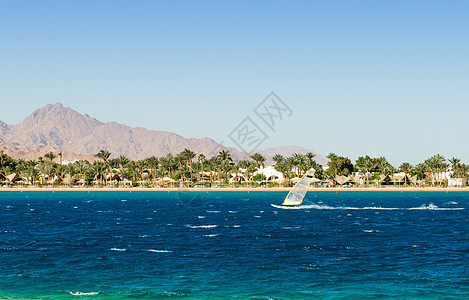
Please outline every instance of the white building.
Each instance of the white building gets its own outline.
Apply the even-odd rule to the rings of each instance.
[[[254,176],[258,174],[261,174],[265,176],[267,181],[279,182],[283,182],[284,181],[284,177],[282,173],[278,171],[272,166],[268,166],[266,167],[262,167],[258,169],[259,170],[254,173]]]

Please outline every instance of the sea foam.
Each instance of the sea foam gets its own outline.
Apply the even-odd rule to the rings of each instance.
[[[460,210],[464,210],[464,208],[453,207],[451,208],[441,208],[431,203],[427,205],[423,205],[419,207],[404,208],[394,207],[352,207],[342,206],[334,207],[326,205],[319,205],[313,204],[309,205],[289,206],[284,206],[272,205],[273,207],[283,209],[290,209],[303,210],[307,209],[326,210],[428,210],[445,211]]]
[[[204,228],[215,228],[219,225],[186,225],[186,227],[193,228],[193,229]]]
[[[70,292],[69,291],[70,295],[77,296],[90,296],[99,294],[99,292]]]

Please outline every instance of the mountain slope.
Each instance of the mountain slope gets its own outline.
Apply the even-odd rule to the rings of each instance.
[[[35,111],[21,123],[17,125],[10,126],[2,122],[0,126],[2,131],[1,136],[6,144],[16,144],[38,150],[49,148],[55,149],[56,151],[78,153],[92,156],[102,150],[109,150],[115,157],[124,155],[132,159],[142,159],[152,156],[163,156],[169,153],[176,154],[187,148],[197,153],[213,156],[217,149],[228,149],[222,147],[210,138],[194,139],[188,139],[171,132],[149,130],[139,127],[134,128],[114,122],[103,123],[87,115],[83,115],[57,102],[55,105],[49,104]],[[243,159],[246,155],[234,149],[229,149],[235,159]]]
[[[249,155],[234,148],[224,147],[209,138],[186,138],[171,132],[150,130],[140,127],[133,128],[116,122],[110,122],[104,123],[85,114],[83,115],[59,103],[47,105],[36,110],[21,123],[16,125],[9,125],[0,121],[0,142],[3,150],[20,158],[34,159],[48,151],[60,152],[64,153],[64,159],[73,159],[73,155],[78,158],[92,157],[101,150],[107,150],[111,152],[113,157],[124,155],[133,160],[143,159],[152,156],[160,157],[169,154],[177,154],[187,148],[197,153],[202,153],[208,158],[218,154],[221,150],[229,150],[232,157],[235,161],[248,159]],[[278,153],[287,156],[297,152],[303,154],[311,151],[300,147],[290,146],[284,147],[271,148],[258,152],[267,157],[267,162],[271,163],[272,156]],[[317,160],[320,164],[325,161],[322,157],[318,156]]]

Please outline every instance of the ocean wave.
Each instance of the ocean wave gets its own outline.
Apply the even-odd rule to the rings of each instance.
[[[147,252],[160,253],[170,253],[173,251],[167,250],[160,250],[154,249],[150,249],[146,251],[149,251]]]
[[[215,237],[219,235],[217,234],[210,234],[206,235],[202,235],[205,237]]]
[[[122,252],[128,250],[124,248],[112,248],[109,250],[113,251],[117,251]]]
[[[206,228],[204,229],[211,228],[215,228],[219,225],[185,225],[186,227],[195,229],[202,228]]]
[[[206,217],[204,216],[198,216],[199,219],[204,219]]]
[[[212,211],[207,211],[207,213],[220,213],[220,211],[214,210],[210,210]]]
[[[300,226],[285,226],[281,228],[284,229],[288,229],[286,230],[293,229],[298,229],[302,227]]]
[[[428,205],[423,205],[419,207],[414,208],[410,208],[407,210],[462,210],[465,208],[441,208],[431,203]]]
[[[70,292],[69,291],[70,295],[77,296],[90,296],[99,294],[99,292]]]
[[[334,207],[326,205],[319,205],[313,204],[309,205],[289,206],[284,206],[272,205],[273,207],[283,209],[296,209],[303,210],[307,209],[326,210],[428,210],[445,211],[460,210],[464,210],[464,208],[454,208],[456,207],[448,208],[442,208],[437,206],[432,203],[425,205],[425,204],[419,207],[404,208],[390,207],[378,207],[380,206],[374,207],[350,207],[344,206]]]

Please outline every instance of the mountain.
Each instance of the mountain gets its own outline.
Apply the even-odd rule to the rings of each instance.
[[[215,155],[222,149],[229,150],[235,160],[247,158],[246,154],[240,152],[235,149],[223,147],[210,138],[197,139],[193,138],[188,139],[171,132],[149,130],[139,127],[134,128],[114,122],[103,123],[87,115],[82,115],[72,109],[58,103],[47,105],[35,111],[21,123],[13,126],[7,125],[3,121],[0,125],[0,138],[6,145],[19,145],[43,154],[47,150],[88,155],[93,155],[102,150],[109,150],[115,157],[124,155],[131,159],[142,159],[152,156],[163,156],[169,153],[177,154],[187,148],[197,153],[202,153],[208,157]]]
[[[234,148],[224,147],[207,137],[203,138],[186,138],[171,132],[150,130],[140,127],[133,128],[116,122],[110,122],[104,123],[86,114],[82,115],[70,108],[64,106],[60,103],[46,105],[36,110],[21,123],[16,125],[8,125],[0,120],[0,149],[17,158],[34,159],[49,151],[62,152],[65,159],[72,159],[76,158],[92,160],[95,154],[102,150],[107,150],[112,153],[112,157],[124,155],[133,160],[143,159],[152,156],[162,157],[169,153],[176,154],[187,148],[197,153],[202,153],[208,158],[217,154],[222,150],[229,150],[234,160],[248,159],[249,155]],[[312,151],[300,147],[291,146],[266,149],[259,152],[271,161],[271,157],[276,154],[289,155],[296,153],[304,153]],[[318,156],[318,163],[322,162],[323,158]]]
[[[10,127],[9,125],[0,120],[0,137],[8,131]]]

